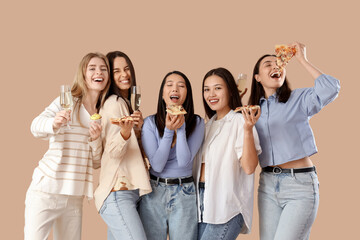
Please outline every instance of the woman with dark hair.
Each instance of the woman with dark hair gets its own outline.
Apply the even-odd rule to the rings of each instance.
[[[134,129],[134,125],[140,129],[143,122],[141,112],[133,112],[129,103],[130,87],[136,85],[134,68],[128,56],[122,52],[116,51],[107,54],[110,65],[110,73],[111,82],[109,91],[106,96],[106,99],[100,110],[102,117],[102,125],[103,131],[102,138],[103,152],[101,160],[101,170],[100,174],[99,185],[95,192],[95,204],[101,216],[108,226],[108,239],[130,239],[145,240],[146,236],[137,210],[137,206],[140,196],[151,192],[151,187],[149,183],[148,173],[144,162]],[[112,123],[110,118],[117,118],[131,115],[133,119],[117,123]]]
[[[150,181],[153,192],[143,197],[140,203],[140,216],[143,222],[144,228],[148,239],[166,240],[168,231],[170,239],[196,239],[197,235],[197,220],[195,186],[193,181],[192,172],[193,161],[194,157],[201,145],[204,135],[204,120],[194,113],[194,109],[191,86],[187,77],[182,73],[178,71],[169,72],[164,78],[159,91],[157,113],[146,118],[142,130],[142,140],[145,152],[150,162]],[[171,105],[182,105],[188,114],[184,115],[173,115],[166,112],[166,108]]]
[[[258,155],[261,151],[257,134],[254,126],[260,115],[260,111],[252,110],[250,112],[243,110],[240,115],[232,110],[242,105],[233,75],[226,68],[218,68],[210,71],[205,75],[202,86],[203,94],[203,101],[207,117],[211,119],[206,123],[204,142],[194,162],[193,175],[199,187],[197,191],[198,205],[198,239],[204,240],[219,239],[235,240],[240,233],[249,233],[251,228],[253,205],[254,179],[254,172],[258,163]]]
[[[286,79],[286,69],[279,69],[276,64],[276,57],[272,55],[265,55],[259,59],[254,68],[251,93],[249,104],[260,104],[262,114],[256,125],[263,151],[259,158],[262,169],[260,176],[260,183],[258,191],[258,198],[260,229],[260,236],[261,240],[300,239],[309,239],[311,227],[316,217],[319,201],[319,184],[316,171],[310,158],[317,150],[312,130],[309,124],[309,119],[337,97],[340,87],[338,80],[328,75],[324,74],[307,60],[305,45],[296,42],[290,45],[296,48],[296,58],[299,62],[310,74],[315,81],[315,87],[291,90]]]

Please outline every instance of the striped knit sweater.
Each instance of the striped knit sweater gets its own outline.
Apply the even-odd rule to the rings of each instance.
[[[48,193],[81,196],[93,197],[93,177],[92,168],[96,168],[100,167],[100,162],[102,150],[101,144],[97,143],[97,140],[101,142],[101,138],[89,143],[90,137],[89,132],[90,116],[82,104],[80,107],[80,118],[83,126],[81,126],[77,118],[77,114],[73,111],[71,125],[72,129],[68,130],[64,127],[61,128],[55,133],[52,126],[56,113],[61,110],[60,102],[58,97],[37,117],[33,121],[31,125],[31,131],[36,138],[49,139],[49,148],[40,161],[38,166],[34,170],[32,183],[31,185],[32,189]]]

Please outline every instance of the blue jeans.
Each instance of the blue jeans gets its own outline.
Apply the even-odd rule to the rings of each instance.
[[[310,231],[316,216],[319,203],[319,181],[315,172],[297,173],[282,173],[278,174],[263,172],[260,175],[260,182],[258,192],[259,222],[260,220],[260,240],[296,240],[309,239]]]
[[[205,188],[199,188],[200,204],[201,215],[200,218],[201,222],[198,225],[198,240],[235,240],[239,234],[244,224],[244,220],[241,213],[237,215],[224,224],[214,224],[204,223],[202,217],[204,209],[203,200],[204,202],[204,192]]]
[[[166,183],[157,182],[156,180],[150,180],[152,188],[152,192],[142,197],[140,202],[139,211],[141,219],[143,223],[146,234],[148,240],[167,240],[167,233],[169,233],[170,240],[195,240],[197,237],[197,215],[196,194],[195,187],[193,182],[189,183],[167,185]]]
[[[137,204],[139,200],[139,190],[120,190],[122,191],[111,192],[104,202],[100,210],[100,214],[103,219],[108,227],[108,240],[114,240],[112,239],[121,240],[129,239],[134,240],[146,240],[146,237],[141,220],[137,211]]]

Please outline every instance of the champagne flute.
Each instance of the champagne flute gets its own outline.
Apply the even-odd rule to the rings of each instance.
[[[236,80],[236,84],[238,88],[238,89],[242,94],[245,91],[247,76],[246,74],[242,73],[241,72],[238,76],[238,79]]]
[[[141,91],[140,86],[133,86],[131,89],[131,99],[130,97],[131,106],[133,110],[133,111],[137,111],[139,109],[141,101]]]
[[[68,85],[61,85],[60,90],[60,104],[63,110],[65,110],[70,111],[73,105],[73,101],[70,86]],[[69,124],[69,122],[68,120],[66,129],[72,129]]]

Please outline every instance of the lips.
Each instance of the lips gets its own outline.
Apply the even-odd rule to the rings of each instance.
[[[208,102],[213,105],[219,102],[219,99],[209,99]]]
[[[269,76],[272,78],[280,78],[281,77],[281,73],[279,72],[274,72]]]
[[[178,100],[180,99],[180,96],[176,95],[171,95],[170,98],[171,101],[175,103],[179,101]]]
[[[120,80],[121,83],[125,84],[129,84],[130,82],[130,80],[128,79],[123,79],[125,80]]]
[[[105,80],[102,78],[94,78],[93,81],[96,82],[102,82]]]

